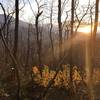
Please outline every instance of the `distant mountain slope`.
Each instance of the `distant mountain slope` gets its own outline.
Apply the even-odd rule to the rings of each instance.
[[[28,27],[28,23],[21,20],[19,20],[19,28],[20,26],[27,27]],[[0,24],[3,24],[4,22],[4,15],[2,14],[0,14]],[[11,17],[12,24],[14,24],[15,18],[11,16],[10,15],[7,19],[8,21]]]

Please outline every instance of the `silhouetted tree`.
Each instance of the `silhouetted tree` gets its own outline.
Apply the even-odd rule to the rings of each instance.
[[[62,36],[62,28],[61,15],[61,0],[58,0],[58,24],[59,36],[59,58],[61,59],[63,51],[62,44],[63,43]]]
[[[70,63],[69,61],[70,65],[70,99],[72,100],[73,92],[73,84],[72,86],[73,81],[72,76],[73,62],[73,39],[72,41],[73,37],[74,32],[73,34],[74,26],[74,16],[75,4],[74,6],[75,1],[73,0],[71,2],[71,24],[70,22],[71,26],[71,30],[70,34],[71,38],[70,37],[71,42],[71,46],[69,55],[70,57]]]
[[[31,28],[31,24],[29,24],[28,27],[28,31],[27,44],[27,52],[26,57],[25,70],[25,74],[27,74],[27,69],[29,65],[29,61],[30,51],[30,34]]]
[[[36,0],[35,0],[37,4],[38,10],[38,11],[35,18],[35,24],[36,32],[37,46],[38,60],[38,61],[40,65],[42,61],[41,57],[42,49],[42,34],[39,30],[39,18],[43,12],[44,11],[40,11],[40,10],[43,5],[39,5],[38,1]]]
[[[6,13],[4,8],[2,4],[0,2],[0,5],[4,13],[4,23],[2,27],[0,29],[0,35],[3,43],[8,52],[8,53],[10,56],[15,66],[14,67],[17,80],[17,92],[16,99],[19,100],[20,100],[20,79],[18,67],[18,65],[17,67],[18,63],[16,59],[9,48],[6,42],[6,40],[4,34],[2,34],[3,27],[4,28],[5,28],[7,20],[6,17]]]
[[[92,35],[91,39],[92,37],[91,42],[91,56],[90,54],[91,58],[90,56],[91,62],[90,73],[90,77],[89,84],[91,95],[91,100],[94,100],[94,96],[93,87],[93,70],[95,65],[94,62],[95,56],[95,52],[96,48],[95,50],[96,46],[95,48],[96,42],[96,37],[98,24],[99,8],[99,0],[96,0],[95,3],[95,14],[94,27]]]
[[[14,42],[13,55],[16,60],[17,60],[17,56],[18,46],[18,37],[19,23],[19,0],[15,0],[15,31],[14,38]],[[19,75],[18,71],[16,71],[17,79],[18,84],[16,85],[18,85],[17,92],[17,100],[20,100],[20,82]],[[16,66],[18,66],[14,63],[16,62],[13,62],[15,67]]]
[[[51,8],[49,9],[51,9],[50,14],[50,35],[49,33],[51,45],[52,57],[52,63],[54,64],[55,57],[54,53],[54,49],[53,36],[52,32],[53,24],[52,22],[53,18],[52,19],[53,15],[53,4],[54,0],[52,0],[51,4]]]

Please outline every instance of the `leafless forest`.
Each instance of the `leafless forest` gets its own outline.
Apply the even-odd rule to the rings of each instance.
[[[99,4],[100,0],[0,0],[0,100],[100,100],[100,41],[100,27],[99,8],[100,8]]]

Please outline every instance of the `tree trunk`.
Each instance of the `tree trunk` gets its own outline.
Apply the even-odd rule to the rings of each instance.
[[[72,100],[73,97],[71,96],[74,96],[73,92],[74,94],[73,87],[73,83],[72,76],[73,62],[73,49],[72,51],[73,47],[73,39],[72,41],[73,35],[73,31],[74,17],[74,0],[72,0],[71,5],[71,31],[70,35],[71,35],[70,41],[71,41],[70,54],[69,53],[70,57],[70,63],[69,61],[70,65],[70,99]]]
[[[93,70],[95,66],[95,62],[94,61],[95,57],[95,53],[96,47],[95,48],[96,42],[96,37],[98,22],[99,8],[99,0],[96,0],[95,9],[95,16],[94,27],[93,32],[91,38],[92,38],[91,41],[91,56],[90,54],[91,58],[91,66],[89,70],[90,70],[90,75],[89,86],[91,98],[91,100],[94,100],[94,95],[93,91],[94,93],[93,86]]]
[[[58,0],[58,24],[59,36],[59,57],[61,60],[63,51],[62,44],[63,40],[62,39],[62,29],[61,16],[61,0]]]
[[[52,21],[53,9],[53,2],[54,0],[52,2],[51,8],[50,19],[50,38],[51,46],[52,58],[52,62],[53,64],[51,65],[54,65],[55,56],[54,53],[54,47],[52,34],[52,30],[53,26]]]
[[[39,10],[36,16],[35,24],[36,30],[36,34],[37,38],[36,36],[37,40],[37,47],[38,59],[39,64],[41,64],[41,41],[42,43],[41,39],[41,35],[39,31],[39,27],[38,29],[39,25],[38,27],[38,21],[40,16],[43,12],[44,11],[39,12]]]
[[[14,43],[13,54],[16,59],[17,59],[17,55],[18,47],[18,31],[19,25],[18,27],[19,23],[19,0],[15,0],[15,30],[14,39]]]
[[[14,42],[13,55],[16,60],[17,60],[17,56],[18,46],[18,36],[19,22],[19,0],[15,0],[15,31],[14,38]],[[17,100],[20,100],[20,81],[18,68],[16,69],[15,69],[17,80]],[[16,62],[13,62],[15,67],[16,66],[18,66],[14,63]]]
[[[27,46],[27,53],[26,57],[25,70],[25,76],[27,73],[27,68],[29,64],[29,60],[30,50],[30,31],[31,25],[29,23],[28,29],[28,33]]]

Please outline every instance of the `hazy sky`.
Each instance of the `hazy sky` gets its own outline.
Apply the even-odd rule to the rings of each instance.
[[[37,6],[35,0],[24,0],[26,4],[25,5],[25,6],[21,12],[20,10],[20,19],[25,21],[29,21],[28,22],[32,20],[33,18],[34,20],[34,15],[31,9],[28,1],[30,1],[30,2],[32,6],[32,10],[33,8],[35,15],[37,11]],[[0,0],[1,4],[2,2],[4,6],[6,9],[6,10],[10,9],[14,9],[14,5],[12,4],[14,4],[14,0]],[[49,17],[50,13],[50,12],[47,10],[51,8],[49,8],[50,4],[50,1],[53,1],[51,0],[37,0],[42,2],[39,3],[42,4],[46,3],[46,5],[44,9],[43,8],[44,14],[45,15],[47,16],[45,17]],[[63,13],[62,20],[62,22],[64,18],[65,20],[66,12],[69,8],[70,10],[70,4],[71,4],[69,1],[69,5],[68,3],[66,7],[65,5],[65,11]],[[55,4],[54,2],[54,6],[56,6],[56,8],[54,10],[55,16],[54,16],[56,20],[57,14],[57,9],[56,11],[57,7],[57,4],[58,6],[57,1],[59,0],[54,0]],[[86,4],[84,5],[88,4],[88,0],[78,0],[80,1],[79,5],[83,5]],[[20,7],[23,6],[23,2],[21,2]],[[93,2],[95,0],[90,0],[90,2]],[[2,13],[1,9],[0,12],[1,13]],[[8,2],[11,1],[13,2]],[[65,0],[61,0],[63,1]],[[68,0],[70,1],[72,0]]]
[[[25,5],[25,8],[23,9],[25,13],[24,13],[24,16],[23,16],[25,20],[28,20],[32,18],[32,16],[34,16],[33,12],[31,11],[30,5],[29,5],[29,2],[27,2],[27,4]],[[37,10],[37,6],[35,0],[29,0],[31,4],[35,14]],[[88,0],[80,0],[80,2],[79,5],[87,5],[88,4]],[[50,1],[52,1],[52,0],[41,0],[42,1],[41,4],[45,3],[46,2],[47,5],[47,9],[50,3]],[[72,4],[69,2],[69,4],[67,4],[67,7],[65,7],[65,11],[67,11],[68,10],[68,7],[70,9],[70,4]],[[62,20],[65,19],[66,13],[64,12],[62,17]],[[55,1],[55,5],[54,6],[58,6],[58,4],[57,4],[58,0],[54,0]],[[48,14],[49,15],[50,13],[48,13],[48,10],[44,9],[45,11],[44,12],[46,12],[45,14]],[[95,0],[90,0],[91,3]],[[56,8],[54,10],[56,10]],[[56,18],[57,16],[55,16]],[[61,1],[64,1],[64,0]],[[68,1],[71,1],[71,0]],[[56,15],[58,15],[56,14]],[[28,0],[27,0],[28,1]],[[57,11],[56,12],[57,12]]]

